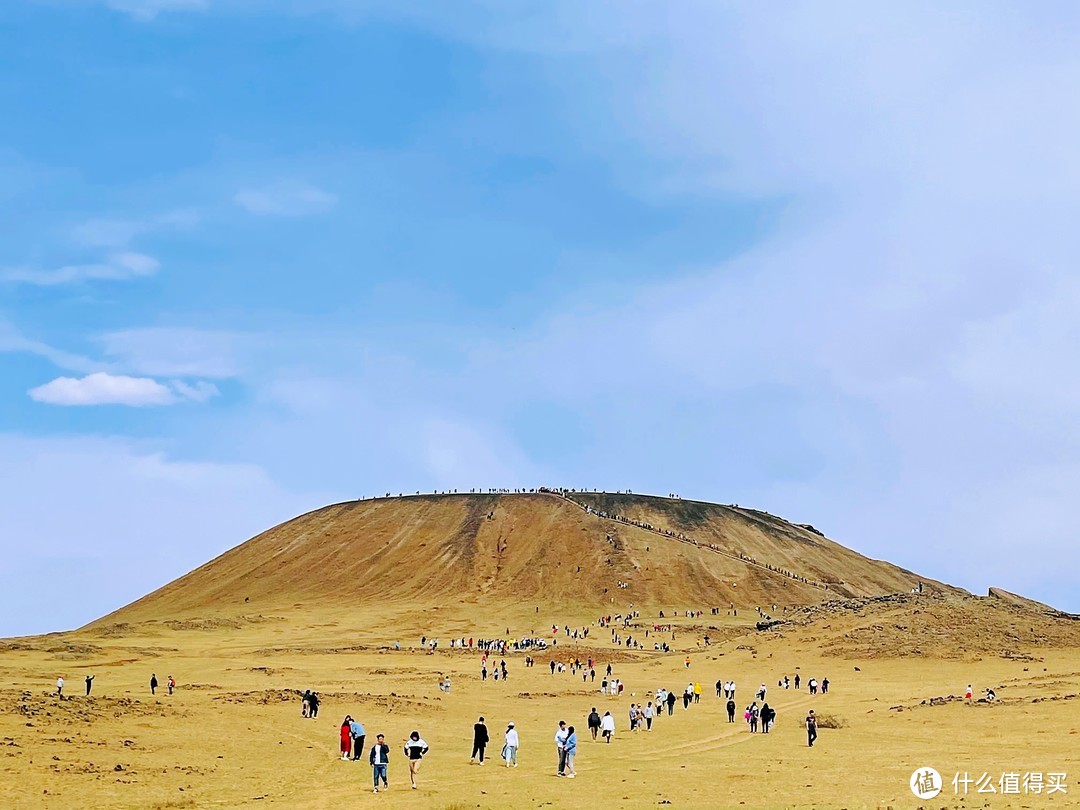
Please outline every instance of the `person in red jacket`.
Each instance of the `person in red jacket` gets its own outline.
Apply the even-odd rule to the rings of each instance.
[[[352,717],[347,715],[342,724],[340,730],[340,743],[341,759],[346,761],[350,759],[351,749],[351,727]]]

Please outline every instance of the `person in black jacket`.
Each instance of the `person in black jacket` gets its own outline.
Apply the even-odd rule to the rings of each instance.
[[[733,699],[729,699],[726,705],[727,712],[728,716],[728,723],[735,723],[736,704]]]
[[[666,701],[668,710],[668,715],[671,716],[673,712],[673,709],[677,699],[674,693],[669,690],[668,692]]]
[[[484,764],[484,760],[485,748],[489,741],[489,737],[488,730],[484,722],[484,717],[481,716],[476,724],[474,724],[474,736],[473,749],[470,762],[478,758],[480,766]]]
[[[376,743],[372,748],[369,755],[369,761],[373,769],[374,792],[379,793],[379,781],[382,780],[384,789],[388,787],[387,775],[388,763],[388,758],[390,750],[389,746],[385,743],[384,734],[377,734]]]
[[[760,714],[762,732],[767,734],[775,717],[776,712],[768,703],[764,703],[761,709]]]
[[[601,726],[601,719],[595,707],[593,707],[591,712],[588,716],[587,725],[591,733],[592,739],[595,741]]]

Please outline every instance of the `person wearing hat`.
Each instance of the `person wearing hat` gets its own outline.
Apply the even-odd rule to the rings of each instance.
[[[505,733],[505,742],[502,755],[507,767],[517,767],[517,753],[519,745],[519,736],[513,721],[509,721],[507,729]]]

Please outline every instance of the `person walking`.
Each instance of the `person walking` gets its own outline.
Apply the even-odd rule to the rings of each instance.
[[[808,746],[812,748],[817,737],[817,720],[814,713],[814,710],[811,709],[805,721],[808,737]]]
[[[829,680],[827,677],[822,680],[821,685],[821,694],[828,694]]]
[[[651,728],[655,713],[652,701],[648,701],[646,706],[642,712],[646,725],[646,731],[651,731]]]
[[[384,734],[378,734],[375,743],[372,748],[369,755],[369,761],[373,770],[373,775],[374,793],[378,793],[380,780],[382,781],[384,789],[388,788],[388,782],[387,778],[388,768],[388,758],[390,751],[390,747],[385,743]]]
[[[729,723],[735,723],[736,704],[733,699],[728,699],[726,706],[728,718]]]
[[[761,725],[763,733],[768,734],[776,712],[770,707],[768,703],[764,703],[760,712]]]
[[[718,679],[715,684],[716,696],[718,698],[722,697],[723,685],[724,685],[722,680]]]
[[[670,717],[673,713],[673,709],[677,699],[673,691],[668,690],[666,700],[668,714]]]
[[[353,757],[353,761],[359,761],[363,752],[365,747],[366,733],[364,726],[359,721],[350,718],[350,734],[352,738]]]
[[[605,712],[605,714],[601,721],[601,732],[607,743],[610,744],[612,737],[615,732],[615,722],[614,718],[609,712]]]
[[[794,677],[794,685],[796,690],[800,690],[801,680],[800,673],[796,673]]]
[[[759,719],[760,715],[760,711],[755,702],[751,704],[749,709],[750,719],[749,718],[751,734],[757,732]]]
[[[152,695],[156,695],[156,689],[158,686],[158,681],[155,674],[152,673],[152,676],[150,680],[150,686]]]
[[[693,693],[694,703],[699,703],[701,696],[702,692],[702,688],[700,682],[695,682],[693,688]]]
[[[64,679],[61,675],[57,679],[57,691],[58,697],[63,698],[62,692],[64,685]]]
[[[93,679],[97,676],[91,675],[87,675],[85,678],[85,683],[86,695],[89,696],[91,692]]]
[[[489,740],[489,733],[484,721],[484,717],[482,715],[476,724],[474,724],[474,736],[472,754],[470,758],[470,763],[478,758],[481,767],[484,763],[485,750]]]
[[[574,726],[568,727],[568,735],[565,744],[566,757],[565,768],[565,776],[568,778],[576,778],[576,771],[574,767],[574,763],[578,741],[578,739]]]
[[[176,683],[171,673],[167,678],[167,687],[168,695],[173,695]]]
[[[972,699],[973,692],[972,685],[970,684],[966,686],[965,695],[965,700],[970,703]]]
[[[352,720],[351,716],[346,715],[341,726],[339,731],[340,741],[340,760],[347,761],[350,759],[351,751],[351,724]]]
[[[693,685],[691,682],[685,689],[683,694],[683,698],[684,710],[688,710],[688,707],[693,698]]]
[[[417,783],[416,779],[423,756],[428,752],[429,748],[425,741],[421,738],[419,732],[414,730],[405,742],[404,748],[404,752],[407,758],[409,766],[409,776],[412,789],[417,789]]]
[[[319,707],[319,700],[318,693],[312,691],[309,698],[309,718],[313,719],[317,718]]]
[[[517,753],[519,746],[519,736],[513,721],[510,721],[505,734],[505,742],[503,750],[503,757],[507,767],[517,767]]]
[[[595,742],[601,725],[601,719],[597,711],[596,707],[593,707],[587,719],[587,726],[591,732],[592,738]]]

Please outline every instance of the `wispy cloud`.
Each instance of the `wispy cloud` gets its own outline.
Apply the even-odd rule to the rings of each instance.
[[[119,405],[137,407],[172,405],[185,400],[204,402],[220,392],[213,384],[201,381],[193,384],[175,381],[169,386],[151,378],[116,375],[105,372],[97,372],[81,378],[60,377],[30,390],[27,394],[36,401],[47,404],[69,406]]]
[[[160,13],[178,11],[202,11],[209,7],[209,0],[105,0],[105,5],[110,8],[130,15],[134,18],[143,21],[154,20]]]
[[[191,228],[199,222],[200,216],[198,212],[190,209],[180,209],[149,218],[125,218],[97,217],[81,222],[72,228],[71,235],[74,241],[85,246],[116,249],[126,248],[137,236],[157,231]]]
[[[86,357],[59,349],[46,343],[28,338],[22,334],[11,325],[0,319],[0,352],[28,353],[44,358],[59,368],[82,373],[88,373],[103,370],[103,364]]]
[[[338,199],[336,195],[307,184],[280,183],[255,189],[243,189],[236,193],[233,199],[236,204],[255,215],[293,217],[323,213],[333,208],[337,203]]]
[[[40,270],[25,268],[10,268],[0,272],[0,281],[29,284],[39,286],[53,286],[97,280],[123,281],[153,275],[161,266],[154,257],[145,254],[133,252],[124,252],[110,256],[105,262],[92,264],[79,264],[67,265],[51,270]]]
[[[178,327],[151,327],[110,332],[100,338],[105,355],[130,372],[155,376],[227,378],[236,376],[240,371],[236,356],[238,345],[243,340],[240,335],[225,331]]]

